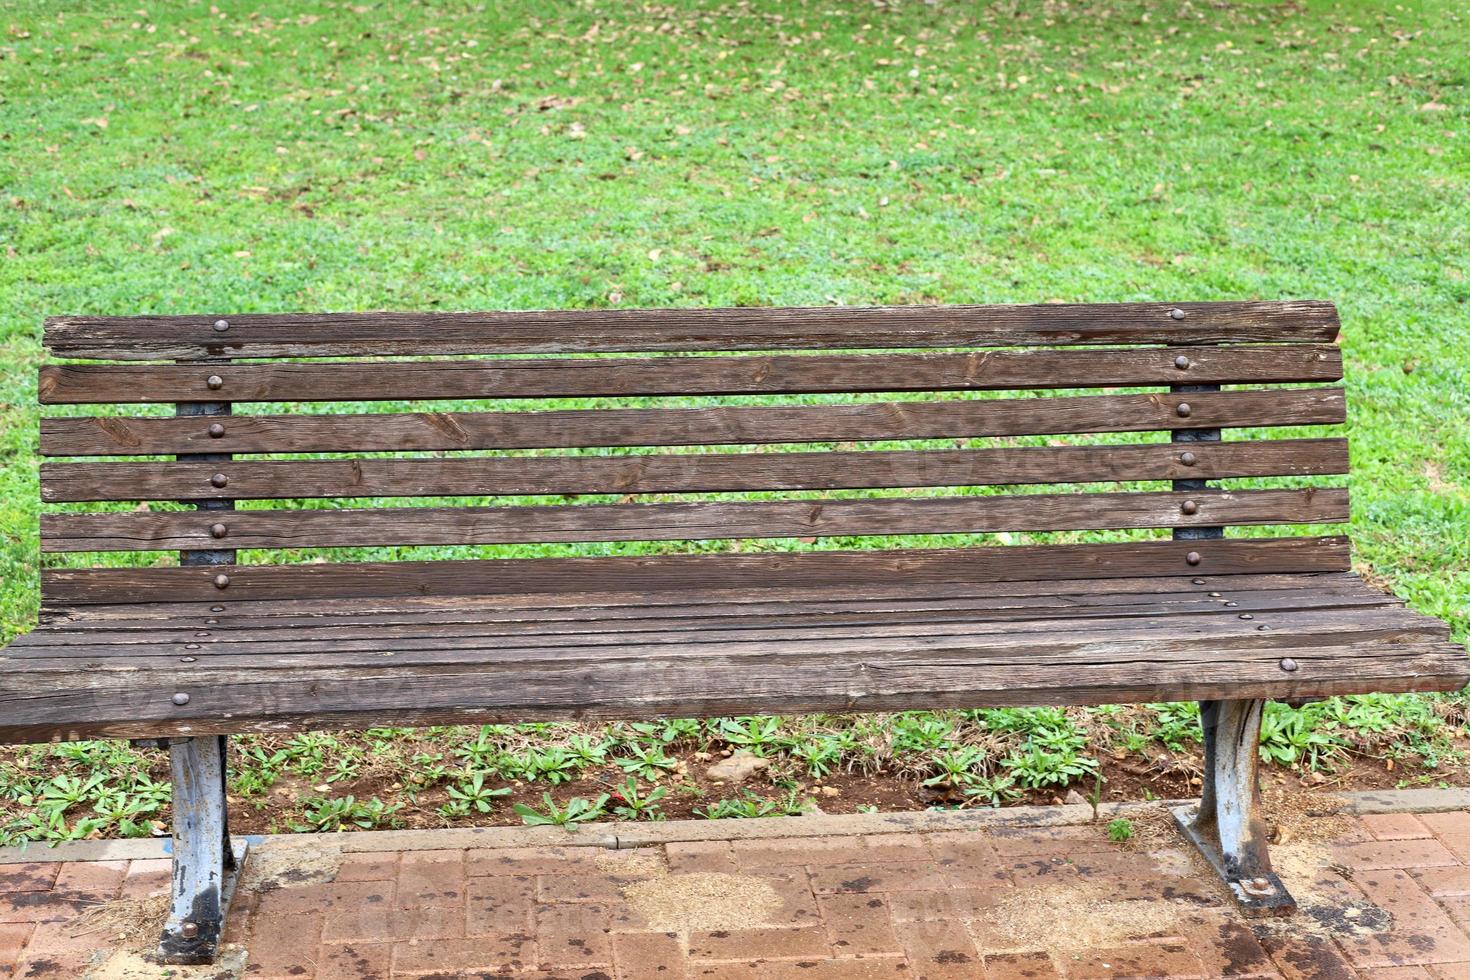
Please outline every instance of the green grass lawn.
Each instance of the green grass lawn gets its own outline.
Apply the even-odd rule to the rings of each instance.
[[[1470,17],[1458,2],[1326,4],[691,4],[595,9],[589,4],[297,4],[273,17],[229,1],[126,6],[0,1],[0,641],[34,622],[38,569],[35,371],[46,314],[235,311],[1325,298],[1337,302],[1345,325],[1356,559],[1416,607],[1470,633]],[[58,766],[82,772],[117,749],[97,746],[48,760],[27,749],[0,764],[0,809]],[[1395,700],[1397,716],[1459,717],[1461,701]],[[1351,727],[1346,710],[1311,723]]]

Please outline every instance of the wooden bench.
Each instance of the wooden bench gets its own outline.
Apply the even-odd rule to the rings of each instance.
[[[127,362],[44,365],[38,387],[44,405],[176,405],[174,417],[123,410],[42,419],[42,455],[106,459],[44,464],[41,495],[48,504],[181,500],[187,509],[50,510],[40,519],[44,552],[181,552],[177,567],[57,567],[43,571],[41,625],[0,654],[0,743],[111,737],[151,740],[170,749],[175,797],[173,906],[160,953],[173,963],[212,958],[240,856],[227,835],[224,738],[231,733],[559,719],[617,719],[1200,699],[1208,767],[1199,809],[1179,818],[1248,912],[1286,912],[1292,900],[1270,867],[1255,775],[1263,699],[1462,688],[1470,671],[1442,622],[1412,612],[1350,572],[1347,540],[1320,536],[1225,537],[1225,525],[1331,525],[1348,520],[1347,491],[1299,479],[1348,472],[1347,441],[1289,431],[1345,422],[1336,310],[1324,302],[1237,303],[416,314],[68,317],[47,321],[46,345],[65,359]],[[238,550],[841,537],[1070,531],[1061,543],[823,550],[788,541],[702,553],[477,559],[473,557],[302,564],[235,564]],[[620,503],[308,507],[305,500],[624,495]],[[470,400],[476,410],[328,409],[321,404]],[[1288,485],[1223,491],[1212,481],[1289,477]],[[1148,534],[1078,544],[1079,531],[1157,529]],[[239,500],[298,500],[287,509],[236,508]],[[240,412],[250,403],[302,403],[298,411]],[[570,408],[525,410],[529,400],[571,399]],[[1257,438],[1221,441],[1222,429],[1265,429]],[[681,503],[665,495],[760,494]],[[701,447],[628,454],[614,447]],[[887,490],[835,497],[810,491]]]

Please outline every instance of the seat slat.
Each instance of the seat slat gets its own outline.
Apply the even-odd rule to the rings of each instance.
[[[1284,490],[1074,494],[601,505],[307,510],[207,511],[148,513],[46,514],[40,519],[43,552],[178,551],[227,546],[237,549],[683,540],[1155,528],[1181,526],[1342,523],[1348,520],[1348,492],[1340,487]]]
[[[758,444],[890,440],[1329,424],[1345,422],[1343,389],[1333,388],[1005,399],[890,402],[804,406],[570,410],[539,412],[477,412],[347,415],[308,415],[148,418],[96,417],[42,419],[41,453],[48,456],[188,454],[197,453],[409,451]]]
[[[1195,344],[1264,342],[1331,343],[1340,326],[1333,304],[1317,301],[1208,303],[1054,304],[969,306],[606,310],[448,313],[231,314],[117,317],[62,316],[47,319],[44,343],[56,354],[81,358],[128,360],[445,354],[748,350],[1107,345],[1111,344]]]
[[[335,597],[415,595],[457,596],[554,592],[567,593],[641,590],[654,597],[691,589],[859,586],[901,579],[913,582],[979,582],[1181,575],[1347,571],[1349,560],[1348,540],[1338,536],[1230,540],[1125,542],[1105,544],[760,554],[670,555],[647,557],[451,560],[235,566],[223,571],[216,567],[50,569],[41,571],[43,601],[49,606],[236,599],[297,599]],[[224,589],[214,585],[217,575],[229,579]],[[1190,552],[1201,556],[1198,565],[1187,564]]]
[[[1347,440],[1339,438],[1192,443],[1193,465],[1182,463],[1180,447],[1174,444],[1058,446],[966,450],[680,454],[617,456],[488,458],[484,457],[258,461],[175,463],[128,462],[41,464],[41,494],[44,502],[365,497],[621,494],[981,486],[1344,474],[1349,466]]]
[[[959,354],[815,355],[715,357],[589,358],[566,360],[459,360],[306,364],[44,365],[37,386],[42,404],[296,401],[300,402],[565,397],[987,390],[1162,385],[1334,381],[1342,377],[1341,353],[1335,346],[1207,347],[1110,350],[1000,350]]]

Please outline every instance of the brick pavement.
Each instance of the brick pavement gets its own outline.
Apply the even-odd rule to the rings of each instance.
[[[1095,825],[683,842],[619,851],[574,846],[347,853],[316,878],[285,874],[241,889],[225,938],[248,951],[244,971],[156,970],[156,977],[274,980],[379,980],[482,977],[753,980],[757,978],[980,978],[986,980],[1267,977],[1378,980],[1470,980],[1470,812],[1371,815],[1349,819],[1334,842],[1278,846],[1278,860],[1304,909],[1292,923],[1251,924],[1239,919],[1191,854],[1171,846],[1131,851],[1106,842]],[[97,932],[78,934],[77,917],[98,904],[159,894],[167,887],[168,865],[159,860],[0,865],[0,978],[82,978],[99,969],[110,944]]]

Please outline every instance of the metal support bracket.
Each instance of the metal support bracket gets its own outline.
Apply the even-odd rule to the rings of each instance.
[[[157,950],[160,961],[172,964],[211,964],[217,956],[229,907],[249,846],[244,840],[232,845],[228,829],[226,797],[225,736],[168,739],[173,792],[172,906]]]
[[[1229,887],[1243,915],[1254,918],[1291,914],[1297,904],[1273,870],[1269,859],[1267,826],[1262,814],[1258,772],[1260,729],[1264,700],[1223,700],[1200,702],[1205,752],[1205,773],[1201,800],[1199,806],[1184,805],[1171,810],[1177,825]]]

